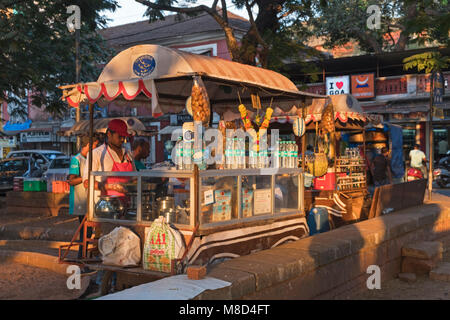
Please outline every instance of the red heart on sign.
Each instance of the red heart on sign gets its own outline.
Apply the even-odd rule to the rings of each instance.
[[[336,82],[336,87],[337,85],[338,89],[341,89],[343,86],[343,82]]]

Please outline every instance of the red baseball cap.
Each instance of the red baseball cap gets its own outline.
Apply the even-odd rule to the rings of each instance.
[[[129,137],[131,136],[128,132],[128,127],[126,123],[123,120],[119,119],[112,119],[108,124],[108,129],[118,133],[121,136],[125,137]]]

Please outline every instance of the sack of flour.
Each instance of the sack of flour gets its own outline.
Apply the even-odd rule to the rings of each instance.
[[[145,240],[143,254],[143,268],[147,270],[153,270],[167,273],[171,273],[172,269],[171,260],[179,259],[184,255],[185,247],[184,238],[182,234],[168,223],[166,223],[164,217],[161,216],[154,221],[150,227],[146,228],[145,233]]]

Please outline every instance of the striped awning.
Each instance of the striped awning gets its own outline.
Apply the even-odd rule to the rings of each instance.
[[[61,87],[63,91],[63,98],[72,106],[77,107],[81,104],[96,103],[103,106],[113,101],[117,101],[118,105],[129,106],[147,104],[154,116],[170,112],[176,113],[184,110],[186,100],[191,94],[193,76],[201,76],[205,85],[211,104],[216,112],[221,113],[237,107],[242,102],[248,105],[252,94],[258,94],[265,108],[273,98],[273,105],[289,111],[293,105],[299,106],[307,98],[320,98],[324,96],[299,91],[294,83],[284,76],[274,71],[230,61],[221,58],[198,55],[158,45],[139,45],[125,50],[114,57],[105,67],[96,82],[75,84]]]
[[[306,114],[305,123],[316,122],[321,120],[323,112],[330,100],[334,108],[334,119],[344,123],[348,122],[349,119],[365,122],[381,122],[383,118],[375,114],[371,114],[364,112],[358,100],[349,94],[343,94],[341,95],[333,95],[329,96],[325,99],[314,99],[311,105],[307,107]]]
[[[350,119],[366,122],[379,123],[383,120],[382,116],[375,114],[370,114],[363,111],[358,101],[352,95],[335,95],[329,97],[334,107],[334,116],[335,120],[339,120],[340,122],[345,123]],[[328,104],[328,98],[313,99],[312,104],[306,107],[305,124],[309,124],[311,122],[317,122],[321,120],[323,111]],[[289,112],[284,112],[279,109],[274,111],[273,115],[270,122],[287,123],[293,123],[299,116],[302,117],[302,109],[292,108]]]

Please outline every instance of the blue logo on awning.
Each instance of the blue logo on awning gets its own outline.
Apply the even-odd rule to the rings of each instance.
[[[133,64],[133,71],[136,75],[140,77],[144,77],[147,76],[153,72],[156,66],[156,62],[153,56],[149,55],[143,55],[138,58],[137,58]]]

